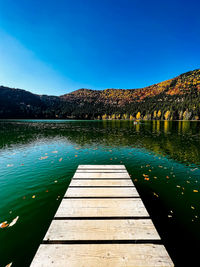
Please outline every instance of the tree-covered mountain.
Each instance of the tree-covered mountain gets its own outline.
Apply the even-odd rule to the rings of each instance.
[[[43,95],[37,95],[24,90],[11,88],[0,86],[0,118],[59,118],[63,119],[67,118],[84,119],[160,119],[165,119],[169,120],[176,119],[192,119],[199,120],[200,116],[200,68],[180,75],[175,78],[156,84],[140,89],[114,89],[98,90],[80,89],[68,94],[63,95],[59,97]]]

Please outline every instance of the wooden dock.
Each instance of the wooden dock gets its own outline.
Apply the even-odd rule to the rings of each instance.
[[[79,165],[79,166],[72,180],[45,236],[43,242],[40,246],[32,262],[31,267],[132,267],[151,266],[168,267],[174,266],[164,246],[136,189],[124,165]]]

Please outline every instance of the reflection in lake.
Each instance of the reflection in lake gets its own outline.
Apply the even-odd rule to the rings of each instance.
[[[0,214],[0,223],[5,220],[9,222],[18,215],[19,219],[15,226],[7,229],[0,229],[0,243],[4,244],[0,251],[0,266],[4,266],[10,262],[14,262],[14,266],[28,266],[56,210],[74,172],[79,164],[125,164],[170,254],[177,266],[182,266],[188,262],[188,266],[196,266],[197,257],[195,244],[200,241],[199,221],[200,204],[199,180],[200,170],[200,123],[189,121],[149,121],[134,125],[132,121],[56,121],[16,120],[14,121],[0,121],[0,201],[1,205]],[[149,180],[144,180],[144,174],[149,176]]]

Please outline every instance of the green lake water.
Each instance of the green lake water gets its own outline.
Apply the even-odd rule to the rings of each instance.
[[[200,122],[179,121],[175,122],[161,121],[146,121],[134,126],[132,121],[74,121],[36,120],[13,120],[8,121],[0,121],[0,223],[6,221],[10,222],[18,215],[19,219],[15,225],[9,228],[0,229],[0,267],[12,262],[14,267],[24,267],[29,266],[34,255],[47,230],[52,219],[68,186],[70,180],[79,164],[125,164],[160,235],[164,244],[176,266],[199,266],[198,247],[200,240]],[[149,180],[145,180],[143,174],[149,175]]]

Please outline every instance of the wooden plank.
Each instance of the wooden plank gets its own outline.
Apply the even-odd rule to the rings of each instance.
[[[83,169],[77,169],[76,172],[79,173],[83,173],[98,172],[113,173],[121,173],[128,172],[124,169],[103,169],[105,170],[97,169],[85,169],[87,170]]]
[[[112,198],[108,199],[97,199],[99,198],[91,199],[69,199],[65,198],[67,199],[63,199],[56,213],[55,217],[112,217],[141,216],[149,216],[149,215],[141,199],[137,198],[128,198],[116,199]]]
[[[130,178],[130,177],[128,173],[101,173],[103,172],[97,173],[77,173],[77,171],[73,177],[74,178],[95,178],[93,179],[102,178]]]
[[[98,188],[100,187],[88,188],[80,187],[75,188],[69,187],[65,194],[65,197],[139,197],[139,195],[135,187],[133,188],[123,188],[125,187],[117,188],[119,187],[111,188]]]
[[[138,220],[53,220],[47,233],[44,240],[103,240],[161,240],[151,220],[149,219],[140,219]]]
[[[108,180],[110,179],[104,180],[83,180],[85,179],[76,180],[72,179],[70,185],[71,186],[134,186],[133,183],[131,179],[125,180]]]
[[[52,245],[40,245],[36,255],[31,265],[31,267],[89,267],[151,267],[172,267],[174,266],[168,254],[163,245],[145,244],[99,244],[63,245],[59,244],[55,245],[51,244]]]
[[[122,169],[126,170],[125,166],[123,165],[80,165],[79,164],[78,169],[102,169],[100,170],[105,169],[112,169],[110,170],[117,169]]]
[[[160,238],[138,193],[134,186],[130,187],[133,183],[124,165],[79,165],[78,169],[74,176],[66,193],[60,205],[45,237],[44,242],[39,248],[33,261],[31,267],[111,267],[169,267],[174,266],[166,250],[163,245],[151,244],[156,242],[160,244]]]

